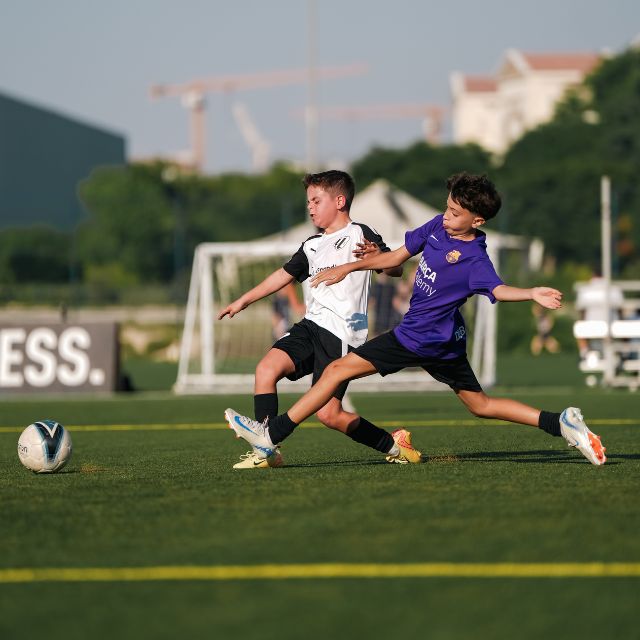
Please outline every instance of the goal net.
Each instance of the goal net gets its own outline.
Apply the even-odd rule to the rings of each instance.
[[[216,394],[249,393],[253,390],[255,367],[279,336],[274,331],[274,306],[272,296],[254,303],[232,318],[217,319],[217,314],[231,302],[258,284],[268,275],[282,266],[299,247],[299,243],[262,242],[250,243],[207,243],[199,245],[195,251],[184,324],[175,392],[181,394],[209,393]],[[471,363],[482,385],[489,386],[495,383],[496,323],[496,308],[483,296],[476,296],[465,307],[466,320],[472,337]],[[376,375],[351,382],[350,389],[355,392],[396,391],[416,391],[448,388],[434,380],[421,369],[408,369],[384,378]],[[283,379],[278,385],[281,392],[302,392],[310,387],[310,376],[294,382]],[[303,300],[306,283],[297,286],[299,299]],[[374,326],[370,313],[370,328]],[[299,319],[292,315],[291,323]]]

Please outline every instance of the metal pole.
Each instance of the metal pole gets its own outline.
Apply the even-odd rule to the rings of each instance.
[[[214,326],[211,300],[213,300],[213,286],[211,265],[205,252],[203,251],[199,254],[200,304],[200,326],[202,345],[201,344],[202,373],[205,378],[213,376],[214,370],[214,354],[213,350],[214,342]]]
[[[312,173],[316,170],[317,162],[317,135],[318,121],[317,90],[316,35],[316,5],[315,0],[308,0],[308,32],[307,36],[308,48],[308,88],[307,105],[305,115],[306,139],[306,156],[307,171]]]
[[[606,336],[603,341],[603,356],[604,362],[603,383],[607,386],[612,386],[615,375],[615,367],[613,347],[611,336],[611,213],[611,182],[609,176],[604,175],[601,180],[601,270],[604,283],[604,295],[605,315],[608,328]]]

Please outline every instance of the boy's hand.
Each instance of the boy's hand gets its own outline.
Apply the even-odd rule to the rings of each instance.
[[[315,275],[311,280],[311,286],[316,287],[323,282],[327,285],[333,285],[343,280],[350,272],[348,265],[339,265],[322,271]]]
[[[363,242],[356,245],[357,247],[353,252],[353,254],[356,258],[361,259],[372,256],[379,255],[381,251],[377,244],[371,241],[365,239]]]
[[[231,318],[249,305],[243,303],[239,300],[236,300],[223,309],[218,315],[217,318],[220,320],[227,315]]]
[[[533,300],[542,306],[549,309],[558,309],[562,306],[561,302],[562,298],[562,293],[555,289],[547,287],[534,287],[532,290],[532,296]]]

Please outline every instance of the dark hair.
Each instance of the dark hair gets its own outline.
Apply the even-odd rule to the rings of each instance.
[[[353,178],[346,172],[335,170],[330,170],[318,173],[305,175],[303,182],[305,189],[311,186],[317,186],[322,188],[333,196],[344,195],[346,202],[346,210],[349,211],[355,194],[355,184]]]
[[[447,187],[453,200],[464,208],[486,220],[490,220],[496,216],[501,206],[501,197],[493,183],[484,175],[474,175],[463,172],[451,176],[447,181]]]

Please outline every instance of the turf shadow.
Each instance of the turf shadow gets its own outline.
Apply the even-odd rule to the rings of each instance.
[[[630,453],[626,454],[620,453],[614,454],[607,454],[607,465],[612,459],[631,460],[640,460],[640,453]]]
[[[493,462],[510,462],[525,463],[574,464],[578,463],[583,464],[586,459],[582,456],[577,456],[573,451],[537,450],[529,450],[527,451],[494,451],[466,453],[458,453],[453,455],[462,462],[472,462],[476,461]],[[620,464],[616,462],[610,462],[610,458],[608,458],[607,464]]]
[[[384,460],[370,459],[368,460],[351,460],[333,461],[315,462],[305,463],[287,464],[285,465],[287,469],[324,467],[347,466],[360,466],[381,465],[385,465],[389,464]]]

